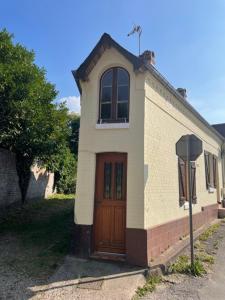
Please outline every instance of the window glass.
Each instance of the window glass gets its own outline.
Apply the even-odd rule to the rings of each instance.
[[[129,93],[128,86],[118,86],[118,102],[121,101],[128,101]]]
[[[124,103],[118,103],[117,108],[117,115],[118,119],[128,119],[128,103],[126,102]]]
[[[111,69],[105,73],[102,78],[102,86],[112,86],[113,74],[113,70]]]
[[[118,85],[128,85],[129,81],[129,77],[127,72],[124,70],[120,68],[118,68],[118,76],[117,74]]]
[[[105,87],[102,87],[102,93],[101,102],[111,102],[112,98],[112,87],[108,87],[109,86]]]
[[[100,111],[99,122],[116,122],[120,121],[127,122],[129,118],[129,75],[127,71],[121,68],[111,68],[103,74],[101,81],[100,102]]]
[[[104,165],[104,198],[108,199],[111,198],[111,185],[112,169],[112,163],[109,163],[105,162]]]
[[[122,190],[123,174],[123,163],[116,163],[115,166],[115,174],[116,190],[116,198],[117,200],[121,200],[122,198]]]
[[[110,119],[111,117],[111,104],[109,103],[103,103],[101,106],[101,119]]]

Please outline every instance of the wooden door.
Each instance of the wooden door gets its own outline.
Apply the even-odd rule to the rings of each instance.
[[[123,153],[101,153],[97,154],[96,163],[95,200],[94,225],[94,251],[101,252],[124,254],[125,252],[125,240],[126,218],[126,192],[127,170],[127,154]]]

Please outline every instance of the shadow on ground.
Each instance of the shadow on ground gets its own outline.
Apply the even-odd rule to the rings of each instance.
[[[127,265],[124,263],[115,263],[77,258],[72,256],[67,256],[61,267],[56,271],[54,275],[50,277],[47,284],[42,285],[38,285],[28,288],[28,292],[29,298],[32,297],[39,299],[67,299],[68,296],[74,299],[131,299],[131,297],[134,293],[138,285],[140,285],[144,283],[143,269]]]

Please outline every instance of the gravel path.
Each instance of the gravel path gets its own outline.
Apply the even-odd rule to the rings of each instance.
[[[18,240],[14,237],[10,235],[5,235],[0,238],[0,298],[2,300],[15,299],[21,300],[30,298],[32,294],[28,287],[33,286],[40,283],[38,280],[31,279],[24,271],[22,267],[22,263],[20,264],[15,264],[15,257],[21,257],[21,263],[24,258],[25,253],[21,253],[21,248]]]

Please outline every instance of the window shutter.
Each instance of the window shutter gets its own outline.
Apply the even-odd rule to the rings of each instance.
[[[217,186],[217,157],[215,156],[213,156],[213,185],[215,189]]]
[[[197,203],[196,188],[196,166],[194,162],[192,162],[191,165],[191,183],[192,199],[192,203],[195,204]]]
[[[186,165],[184,161],[182,159],[178,158],[178,163],[179,181],[179,198],[180,206],[182,206],[187,199],[187,194],[186,177]]]
[[[205,172],[206,184],[206,188],[209,189],[210,185],[210,170],[209,157],[209,153],[205,151],[204,153],[205,163]]]

